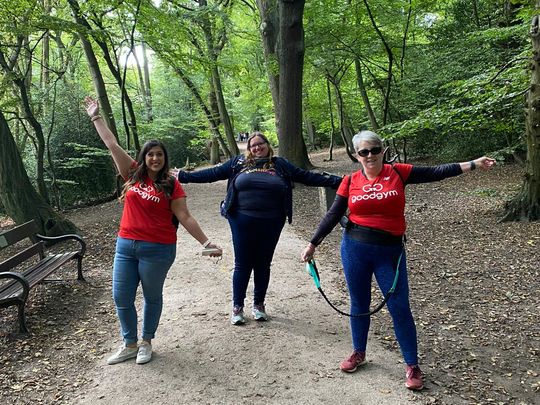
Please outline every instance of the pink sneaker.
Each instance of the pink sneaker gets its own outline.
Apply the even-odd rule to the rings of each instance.
[[[424,388],[423,381],[423,374],[418,365],[412,366],[407,366],[406,375],[406,382],[405,384],[408,389],[413,390],[420,390]]]
[[[351,373],[356,371],[357,367],[365,363],[365,352],[361,352],[355,350],[349,357],[342,361],[340,365],[340,369],[345,372]]]

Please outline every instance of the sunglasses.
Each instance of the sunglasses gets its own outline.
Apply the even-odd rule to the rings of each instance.
[[[379,146],[368,149],[362,149],[357,151],[358,155],[362,157],[367,157],[370,153],[373,155],[377,155],[381,153],[383,148]]]

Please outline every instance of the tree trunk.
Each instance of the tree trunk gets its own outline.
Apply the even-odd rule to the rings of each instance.
[[[525,115],[527,152],[526,171],[525,178],[520,192],[514,198],[506,204],[506,210],[502,221],[517,220],[527,220],[532,221],[540,219],[540,15],[535,15],[532,20],[530,35],[531,35],[533,55],[530,63],[531,69],[531,85],[527,95]],[[540,7],[540,1],[537,1],[537,7]]]
[[[37,193],[30,182],[7,122],[2,112],[0,110],[0,200],[7,214],[18,224],[34,219],[40,228],[41,233],[48,236],[55,236],[68,233],[75,233],[77,229],[75,225],[54,211],[41,195]]]
[[[231,152],[226,143],[225,143],[221,134],[219,131],[219,124],[216,120],[209,108],[205,104],[196,86],[185,73],[181,68],[177,67],[173,67],[175,71],[179,76],[186,86],[189,89],[199,106],[203,111],[207,119],[209,126],[210,131],[213,139],[218,141],[219,145],[227,156],[233,156]]]
[[[335,128],[333,112],[332,98],[331,95],[330,82],[327,77],[326,84],[326,86],[328,99],[329,113],[331,126],[331,130],[329,148],[329,154],[328,161],[332,161],[333,159],[334,136],[335,132]]]
[[[346,148],[346,152],[349,157],[353,162],[357,162],[353,145],[352,144],[352,135],[350,129],[348,128],[346,114],[339,83],[336,79],[332,77],[327,77],[333,85],[335,90],[336,98],[336,103],[339,115],[340,125],[340,131],[344,144]]]
[[[278,6],[276,0],[257,0],[257,5],[261,20],[261,24],[260,29],[268,78],[273,102],[276,128],[279,134],[280,123],[279,110],[279,68],[277,52],[277,47],[279,28]]]
[[[118,141],[118,133],[112,110],[106,89],[105,83],[96,57],[91,44],[87,37],[82,34],[79,35],[88,64],[89,69],[100,106],[101,114],[107,125]],[[78,3],[74,0],[68,0],[74,17],[77,23],[81,23],[80,10]]]
[[[394,58],[393,53],[382,32],[379,28],[375,20],[368,3],[367,0],[363,0],[365,6],[369,17],[372,24],[384,47],[387,56],[388,62],[387,74],[386,83],[386,88],[383,93],[383,105],[382,124],[383,126],[387,124],[390,102],[390,97],[392,85],[393,75],[392,71]]]
[[[373,131],[378,131],[379,127],[376,117],[371,105],[364,83],[363,78],[362,69],[359,58],[355,56],[355,66],[357,82],[366,111],[367,114],[372,127]]]
[[[45,140],[43,130],[41,125],[37,120],[30,104],[30,96],[28,92],[27,80],[15,71],[16,65],[13,61],[9,63],[2,51],[0,51],[0,67],[4,72],[7,77],[11,77],[13,84],[18,91],[18,96],[24,113],[24,117],[31,126],[34,132],[36,144],[36,180],[39,192],[45,201],[48,202],[48,193],[44,178],[45,170],[44,171]]]
[[[305,49],[303,23],[304,0],[298,0],[291,2],[279,1],[279,25],[278,48],[279,70],[279,111],[280,123],[278,132],[279,144],[279,154],[300,168],[310,169],[313,167],[307,156],[307,150],[302,133],[302,86],[304,55]]]
[[[218,56],[225,43],[224,40],[216,42],[214,37],[213,26],[208,13],[204,12],[201,16],[200,26],[204,34],[206,46],[206,56],[210,62],[210,71],[216,104],[218,109],[220,120],[222,125],[230,148],[224,150],[224,152],[229,151],[233,153],[228,156],[238,155],[239,151],[230,117],[228,112],[223,94],[223,88],[219,71],[218,62]],[[207,0],[198,0],[200,9],[204,10],[208,7]],[[224,34],[221,38],[226,38]]]

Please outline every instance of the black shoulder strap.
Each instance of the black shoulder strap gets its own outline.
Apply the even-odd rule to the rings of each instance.
[[[391,164],[392,168],[395,172],[396,172],[400,179],[403,185],[405,185],[405,181],[404,181],[402,176],[400,172],[397,169],[393,163],[392,165]]]
[[[172,222],[176,229],[178,229],[179,225],[179,221],[173,211],[172,216]],[[169,178],[170,182],[171,181],[173,189],[172,191],[174,192],[174,187],[176,179],[175,177],[171,175]],[[169,206],[171,205],[172,199],[170,199],[169,202]]]

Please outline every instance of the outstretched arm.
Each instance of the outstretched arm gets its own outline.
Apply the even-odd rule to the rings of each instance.
[[[107,126],[105,122],[99,114],[99,105],[97,101],[90,97],[86,97],[84,101],[86,107],[86,111],[94,125],[100,137],[111,153],[116,166],[121,176],[125,179],[127,179],[129,171],[134,161],[118,143],[114,135]]]
[[[456,176],[473,170],[479,168],[486,170],[489,169],[495,165],[495,160],[484,156],[480,158],[467,162],[444,164],[437,166],[413,166],[409,176],[405,182],[407,184],[415,184],[439,181],[447,178]]]
[[[220,249],[220,253],[212,254],[210,256],[222,256],[221,248],[215,244],[211,242],[200,227],[198,223],[190,213],[188,209],[185,196],[171,201],[171,209],[179,221],[192,237],[198,241],[205,248],[216,248]]]
[[[471,171],[477,168],[484,169],[482,170],[487,170],[493,167],[496,163],[495,159],[491,158],[484,156],[468,162],[463,162],[459,163],[462,171],[464,173]]]

